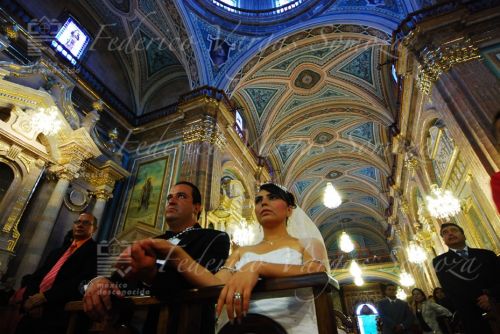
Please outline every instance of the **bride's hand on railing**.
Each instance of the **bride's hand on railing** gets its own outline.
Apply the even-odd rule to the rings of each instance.
[[[249,262],[238,271],[233,273],[230,279],[226,283],[220,294],[218,299],[216,312],[218,317],[221,313],[224,305],[226,305],[226,310],[229,318],[232,322],[235,318],[240,319],[247,314],[252,291],[258,281],[259,275],[258,269],[259,267],[259,262]]]

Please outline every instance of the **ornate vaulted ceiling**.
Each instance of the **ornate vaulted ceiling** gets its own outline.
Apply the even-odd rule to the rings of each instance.
[[[189,38],[175,7],[171,1],[167,1],[163,4],[156,1],[148,1],[86,0],[82,3],[94,17],[97,22],[101,23],[100,29],[95,35],[104,42],[107,49],[115,54],[121,65],[122,71],[127,74],[129,91],[125,93],[132,95],[130,109],[137,116],[153,112],[176,102],[181,94],[186,92],[199,85],[196,65],[192,48],[189,43],[185,43]],[[114,77],[112,73],[105,73],[104,76]],[[114,92],[118,95],[124,92]],[[109,87],[114,85],[108,82]]]
[[[225,22],[223,12],[214,13],[212,0],[166,1],[155,0],[147,1],[86,0],[85,5],[100,23],[117,23],[107,28],[108,34],[150,47],[127,52],[126,48],[116,52],[129,79],[137,114],[148,113],[171,102],[184,92],[202,85],[210,85],[226,91],[233,101],[242,107],[252,147],[270,162],[275,178],[294,192],[303,208],[318,225],[332,254],[337,251],[337,238],[341,230],[347,229],[362,249],[369,249],[368,254],[387,255],[385,211],[389,204],[386,180],[391,171],[392,161],[388,138],[388,127],[394,120],[390,73],[387,56],[391,32],[412,8],[405,1],[387,0],[345,0],[322,2],[321,11],[301,13],[303,19],[294,18],[288,26],[282,22],[274,27],[268,24],[260,33],[246,17],[246,28],[239,29],[234,20]],[[333,211],[322,205],[323,189],[328,181],[333,183],[344,199],[342,205]]]
[[[300,31],[270,46],[248,62],[252,64],[243,74],[231,96],[242,106],[251,129],[251,142],[260,155],[268,157],[279,180],[296,194],[301,205],[320,228],[332,252],[336,252],[336,242],[340,228],[350,230],[357,235],[358,242],[371,249],[371,254],[387,254],[384,232],[387,227],[384,218],[384,211],[388,205],[386,178],[390,173],[391,155],[388,149],[388,127],[394,120],[389,110],[385,85],[378,65],[383,62],[388,37],[375,29],[352,33],[360,27],[349,25],[330,26]],[[322,203],[323,190],[328,181],[333,183],[342,195],[344,204],[334,210],[327,209]]]

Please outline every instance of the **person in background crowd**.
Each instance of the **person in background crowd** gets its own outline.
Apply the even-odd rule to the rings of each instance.
[[[412,309],[421,328],[424,334],[443,334],[440,328],[438,321],[438,317],[451,317],[452,313],[444,307],[426,299],[425,293],[419,288],[414,288],[412,291],[413,302],[411,303]]]
[[[25,286],[21,291],[23,296],[22,309],[25,314],[18,324],[16,334],[53,333],[65,333],[69,315],[64,310],[64,305],[69,301],[81,299],[83,287],[90,279],[96,275],[97,265],[97,244],[92,238],[93,233],[97,230],[97,220],[91,213],[82,213],[73,225],[72,241],[53,251],[42,266],[32,274],[23,278]]]
[[[382,322],[382,334],[408,334],[412,333],[412,328],[415,323],[415,319],[409,307],[408,303],[396,298],[397,288],[395,284],[390,283],[385,286],[383,292],[386,297],[378,302],[379,316]]]
[[[455,308],[451,299],[446,296],[443,289],[439,287],[435,287],[433,291],[433,296],[435,303],[436,303],[448,309],[451,313],[455,313]]]

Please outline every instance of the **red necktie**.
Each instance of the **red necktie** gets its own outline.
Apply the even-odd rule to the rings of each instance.
[[[66,261],[71,255],[77,247],[76,243],[73,243],[60,258],[57,262],[52,268],[46,275],[41,282],[39,287],[39,291],[43,293],[51,288],[60,269]]]

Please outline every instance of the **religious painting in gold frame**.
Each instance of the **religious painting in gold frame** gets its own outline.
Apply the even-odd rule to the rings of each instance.
[[[163,158],[141,163],[138,167],[135,176],[134,184],[132,188],[123,225],[125,230],[138,223],[143,223],[155,227],[162,194],[167,175],[168,157]]]

